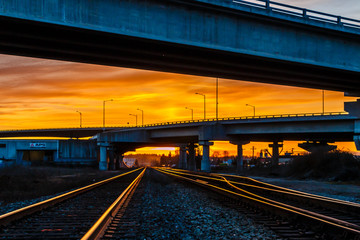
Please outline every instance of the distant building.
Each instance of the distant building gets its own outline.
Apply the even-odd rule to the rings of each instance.
[[[16,164],[17,165],[30,165],[38,163],[81,165],[96,165],[98,162],[97,155],[97,148],[96,141],[92,140],[45,140],[38,139],[34,140],[0,140],[0,160],[8,165]]]
[[[161,156],[160,156],[156,154],[129,154],[131,155],[126,155],[124,159],[136,159],[139,166],[160,166],[160,162]]]
[[[124,157],[123,161],[126,166],[130,168],[133,167],[135,167],[135,165],[137,161],[137,160],[136,158],[132,158]]]

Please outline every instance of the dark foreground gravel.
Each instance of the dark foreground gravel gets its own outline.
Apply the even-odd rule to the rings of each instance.
[[[123,216],[129,227],[125,232],[124,229],[118,230],[117,234],[112,234],[112,239],[126,239],[130,238],[139,239],[253,239],[280,239],[271,231],[255,223],[244,215],[236,210],[227,206],[218,200],[211,198],[208,193],[204,192],[198,188],[186,186],[184,183],[178,182],[169,177],[149,169],[146,173],[143,179],[131,200]],[[131,233],[131,235],[118,234],[124,232]]]

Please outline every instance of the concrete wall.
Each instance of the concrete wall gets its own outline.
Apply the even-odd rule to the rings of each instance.
[[[72,164],[93,165],[97,163],[97,145],[96,141],[92,140],[58,140],[58,152],[57,158],[55,162],[63,164]]]

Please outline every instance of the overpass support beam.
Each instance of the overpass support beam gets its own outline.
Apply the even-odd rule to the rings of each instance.
[[[187,151],[186,147],[188,146],[184,145],[182,145],[178,148],[180,148],[179,155],[179,168],[182,169],[187,169],[187,158],[186,149]]]
[[[270,145],[268,146],[273,148],[272,155],[272,166],[278,166],[279,162],[279,147],[282,147],[283,146],[282,142],[275,141],[275,142],[272,143],[274,144],[268,144]]]
[[[110,146],[110,143],[106,142],[101,142],[97,145],[100,146],[100,153],[99,170],[103,171],[108,170],[108,150]]]
[[[355,132],[354,139],[353,137],[357,150],[360,151],[360,120],[356,120],[355,123],[355,129],[354,134]],[[360,102],[359,99],[358,101]]]
[[[108,170],[107,157],[107,146],[100,146],[100,157],[99,166],[99,170],[106,171],[104,170]]]
[[[214,144],[213,143],[208,141],[199,141],[199,146],[200,144],[203,148],[203,154],[201,162],[201,171],[208,172],[210,172],[211,168],[210,167],[210,146]]]
[[[109,158],[108,166],[108,170],[115,170],[115,156],[113,147],[108,147],[108,160]]]
[[[190,143],[188,146],[189,157],[188,162],[188,170],[192,171],[196,171],[196,167],[195,152],[195,147],[194,143]]]
[[[232,141],[229,143],[236,145],[237,145],[237,159],[236,157],[237,165],[237,173],[241,173],[243,170],[243,146],[251,142],[249,141]]]

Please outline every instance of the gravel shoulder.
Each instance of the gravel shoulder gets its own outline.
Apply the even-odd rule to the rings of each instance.
[[[351,202],[360,203],[360,186],[348,184],[337,183],[316,181],[314,180],[294,180],[282,178],[273,178],[253,176],[248,176],[260,181],[280,186],[309,193],[333,198]]]

